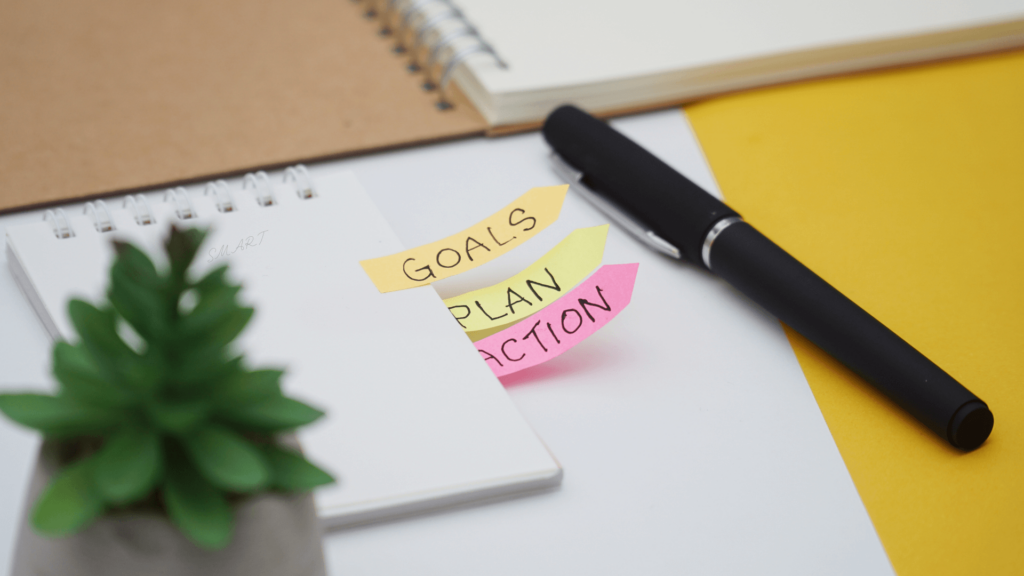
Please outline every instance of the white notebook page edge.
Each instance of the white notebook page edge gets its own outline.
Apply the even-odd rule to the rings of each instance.
[[[524,0],[511,5],[481,0],[456,0],[468,20],[476,26],[482,36],[510,66],[503,70],[486,57],[473,57],[474,72],[490,94],[509,93],[598,82],[828,48],[834,48],[1007,22],[1024,20],[1024,6],[1013,0],[878,0],[819,2],[808,0],[779,0],[769,3],[752,0],[690,0],[682,3],[662,0],[571,2],[547,2],[543,0]]]

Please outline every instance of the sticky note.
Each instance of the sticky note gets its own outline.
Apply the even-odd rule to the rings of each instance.
[[[582,281],[601,264],[608,230],[608,225],[576,229],[542,257],[521,272],[502,282],[444,300],[446,305],[472,340],[479,340],[543,309]]]
[[[581,342],[610,321],[629,303],[639,264],[604,265],[584,282],[543,310],[526,320],[476,342],[478,351],[497,376],[504,376],[542,363],[558,356]]]
[[[466,271],[490,261],[520,245],[557,220],[569,185],[532,188],[503,209],[461,232],[436,242],[387,256],[361,261],[362,266],[381,293],[390,292],[425,285]]]

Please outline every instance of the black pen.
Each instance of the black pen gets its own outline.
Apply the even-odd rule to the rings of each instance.
[[[985,403],[885,326],[740,218],[739,214],[608,125],[571,106],[562,106],[547,116],[542,133],[555,152],[552,156],[557,171],[578,191],[643,242],[668,256],[689,261],[714,273],[868,381],[950,444],[963,450],[974,450],[989,437],[994,417]]]

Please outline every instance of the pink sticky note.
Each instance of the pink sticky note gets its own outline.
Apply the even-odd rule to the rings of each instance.
[[[598,330],[618,314],[630,301],[639,264],[604,265],[578,286],[536,314],[502,331],[475,342],[478,350],[497,376],[504,376],[547,361],[570,349]]]

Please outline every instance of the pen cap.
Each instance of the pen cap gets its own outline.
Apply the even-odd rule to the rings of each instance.
[[[565,161],[583,173],[583,183],[613,201],[652,229],[657,234],[680,249],[687,259],[703,267],[701,251],[705,235],[715,223],[723,218],[738,215],[727,206],[653,155],[603,122],[575,107],[564,105],[552,112],[545,121],[542,131],[547,142]]]

